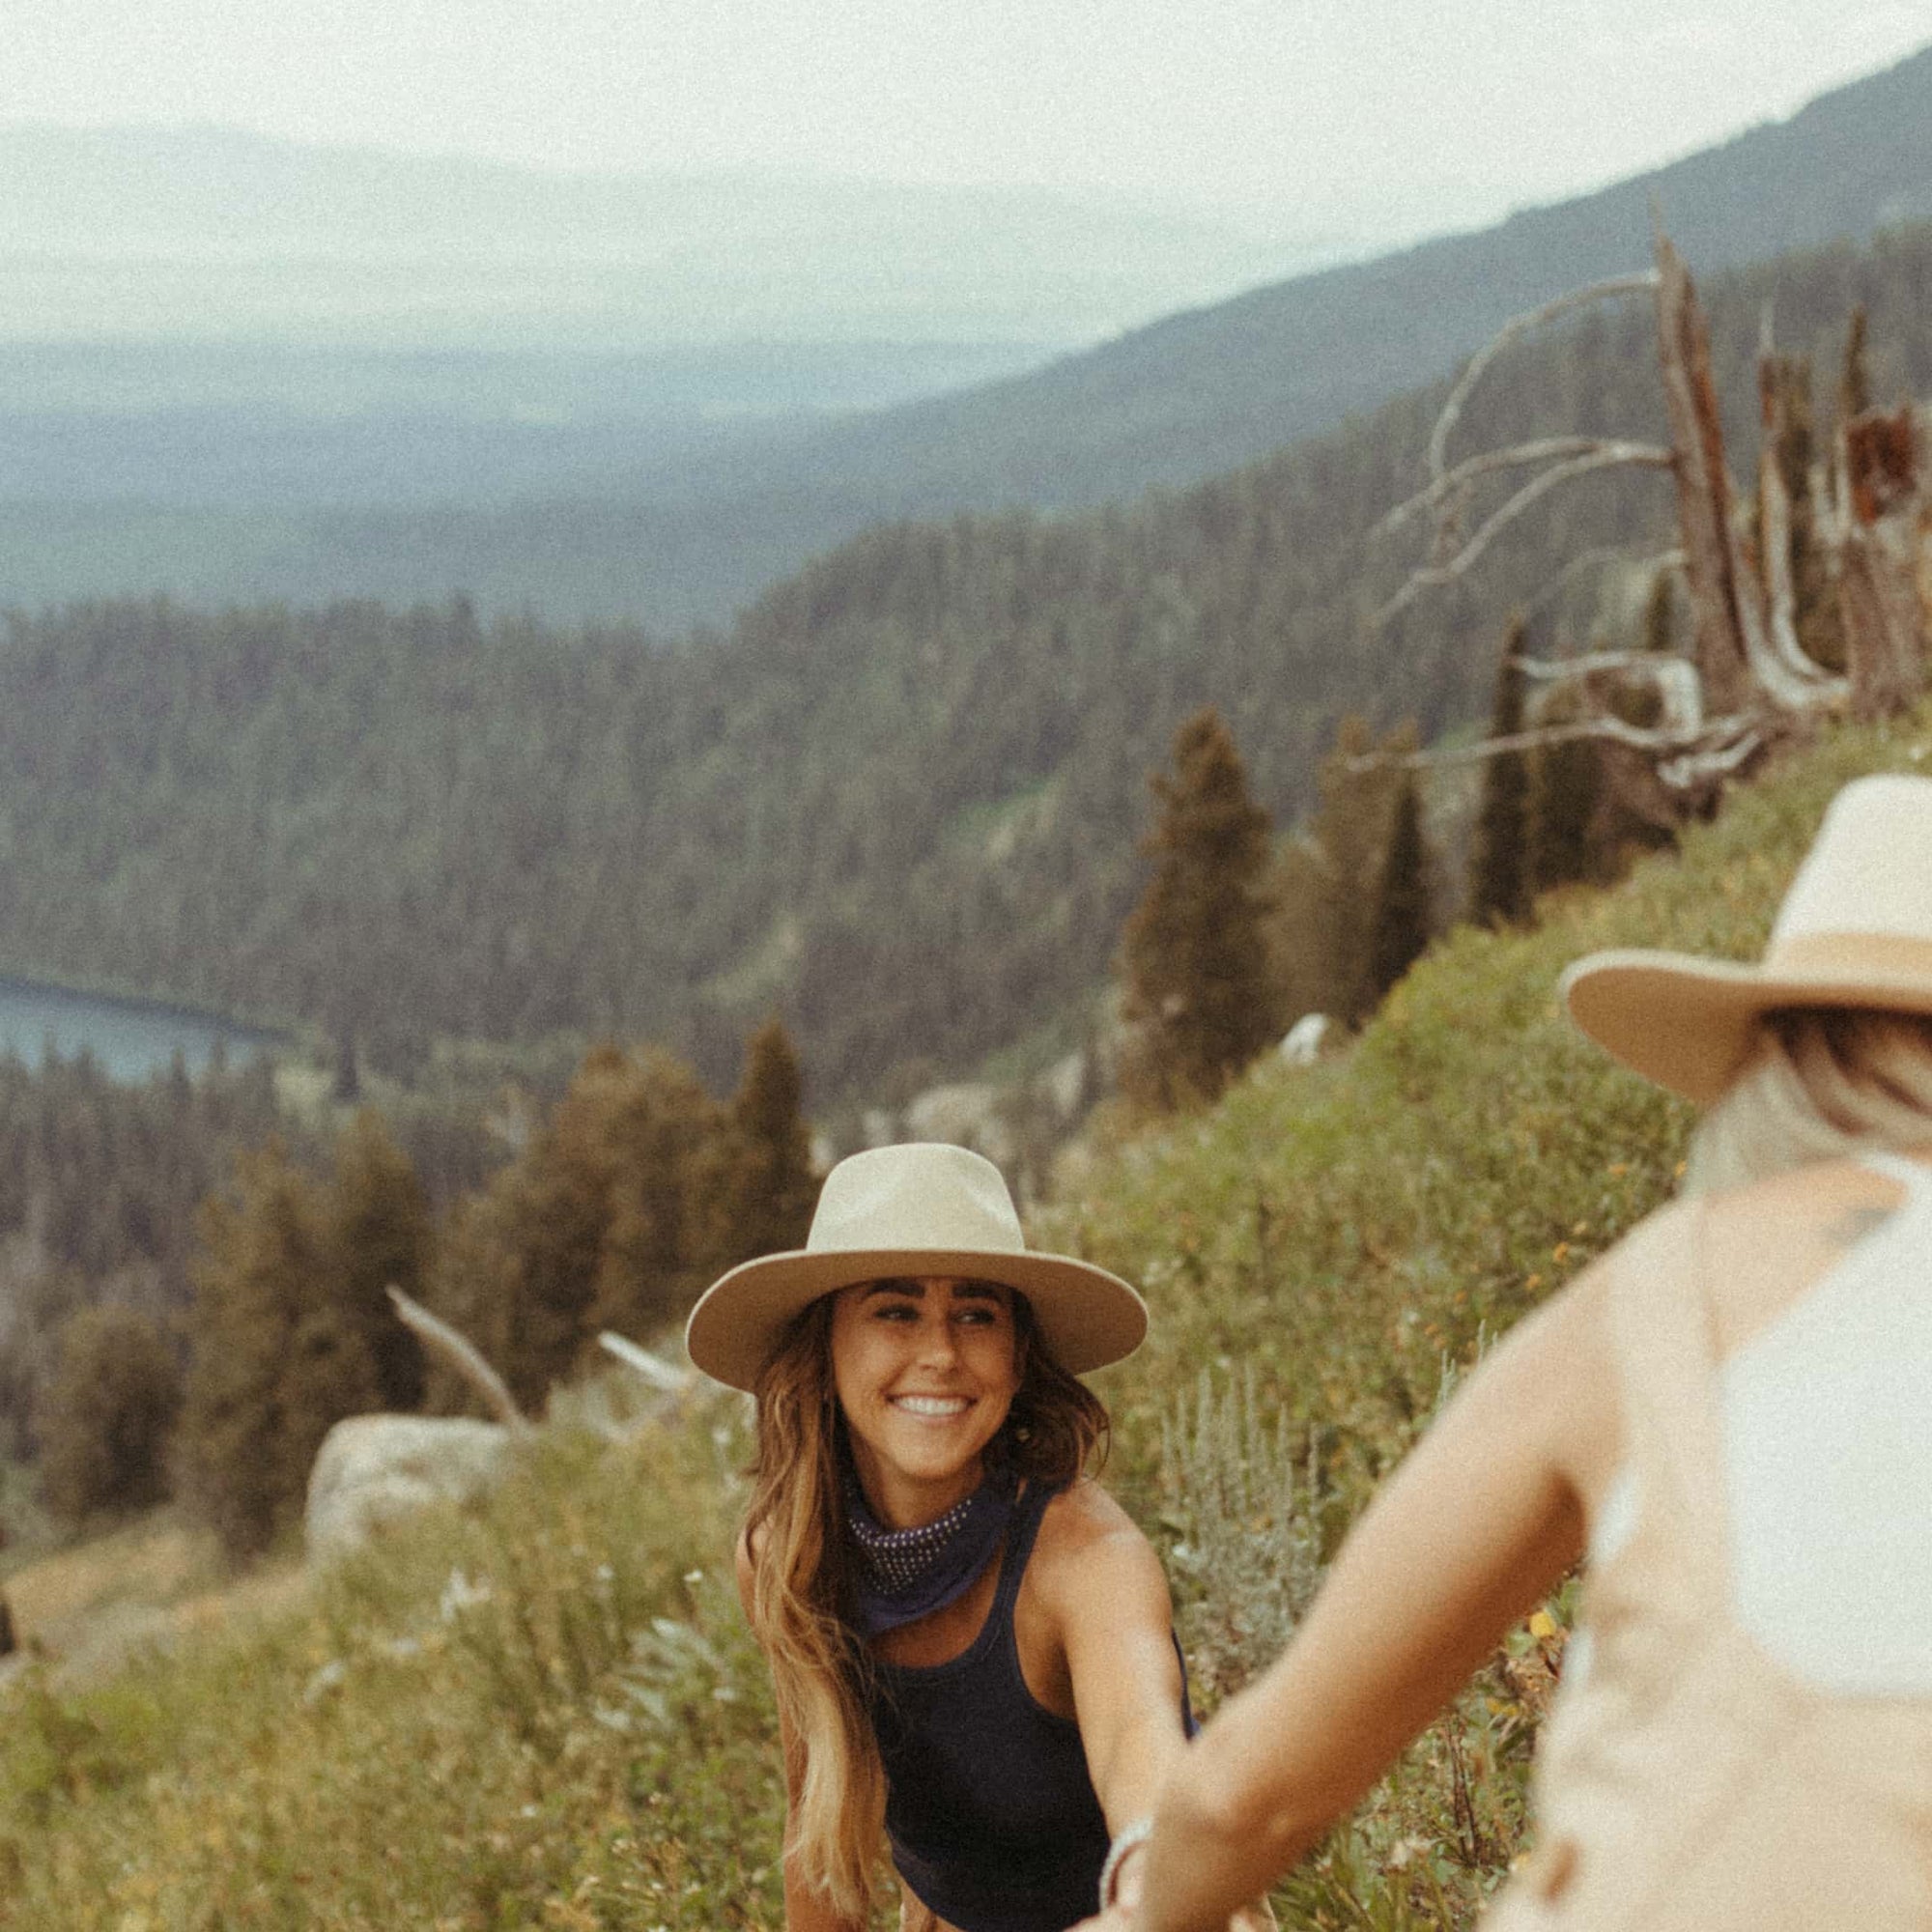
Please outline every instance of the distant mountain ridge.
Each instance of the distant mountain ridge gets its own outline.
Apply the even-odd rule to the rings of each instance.
[[[198,512],[160,494],[109,505],[71,488],[60,501],[0,507],[0,604],[167,587],[203,600],[373,594],[398,602],[468,589],[485,610],[530,609],[561,620],[635,618],[661,630],[724,618],[825,548],[880,522],[1015,504],[1067,509],[1191,484],[1236,468],[1443,375],[1504,319],[1567,288],[1647,262],[1654,204],[1698,273],[1870,235],[1932,212],[1932,48],[1824,96],[1788,119],[1602,191],[1377,260],[1320,271],[1180,313],[1023,374],[820,425],[690,443],[628,467],[602,454],[573,478],[550,461],[541,494],[509,509],[455,499],[408,513],[348,503],[311,513],[281,500]],[[18,294],[0,276],[0,314]]]
[[[1088,342],[1179,304],[1216,297],[1344,250],[1335,240],[1274,246],[1232,225],[1101,195],[1015,188],[906,185],[772,173],[702,175],[566,174],[471,158],[296,143],[219,128],[80,129],[0,126],[0,339],[256,337],[335,347],[563,347],[623,351],[681,342],[884,339]]]
[[[1103,346],[985,388],[904,406],[873,420],[823,430],[794,459],[850,491],[940,504],[1084,503],[1216,474],[1445,372],[1510,317],[1568,289],[1648,265],[1655,213],[1701,274],[1932,217],[1932,45],[1889,69],[1822,96],[1787,119],[1578,199],[1521,212],[1488,230],[1444,238],[1371,261],[1323,270],[1146,326]]]

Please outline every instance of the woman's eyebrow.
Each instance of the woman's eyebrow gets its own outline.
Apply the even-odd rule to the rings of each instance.
[[[873,1282],[867,1287],[862,1295],[862,1300],[882,1294],[901,1295],[916,1299],[922,1298],[924,1292],[923,1284],[911,1278],[888,1278]]]

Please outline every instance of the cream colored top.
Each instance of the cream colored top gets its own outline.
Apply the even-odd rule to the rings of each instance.
[[[1592,1565],[1583,1618],[1593,1655],[1587,1672],[1571,1669],[1538,1751],[1538,1851],[1497,1900],[1484,1932],[1925,1932],[1932,1927],[1932,1629],[1927,1435],[1932,1435],[1932,1343],[1922,1303],[1932,1305],[1932,1181],[1884,1162],[1910,1190],[1901,1211],[1720,1368],[1702,1283],[1702,1212],[1694,1208],[1656,1217],[1624,1244],[1606,1292],[1634,1500]]]
[[[1851,1694],[1932,1693],[1932,1169],[1909,1159],[1870,1152],[1861,1162],[1905,1187],[1901,1208],[1768,1326],[1740,1347],[1719,1371],[1732,1602],[1740,1625],[1795,1675],[1820,1689]],[[1606,1497],[1591,1538],[1592,1566],[1606,1562],[1634,1533],[1639,1502],[1634,1472],[1626,1466]],[[1569,1662],[1573,1679],[1588,1666],[1587,1636]]]

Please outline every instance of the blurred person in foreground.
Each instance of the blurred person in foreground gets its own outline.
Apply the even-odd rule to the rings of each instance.
[[[756,1457],[736,1566],[743,1604],[773,1672],[787,1786],[783,1884],[787,1932],[862,1932],[870,1923],[877,1855],[889,1838],[906,1932],[1057,1932],[1108,1896],[1135,1896],[1119,1833],[1146,1815],[1191,1722],[1167,1585],[1155,1551],[1088,1471],[1107,1438],[1108,1411],[1077,1377],[1130,1353],[1146,1332],[1146,1308],[1128,1285],[1086,1262],[1030,1252],[999,1169],[965,1148],[930,1144],[876,1149],[842,1160],[826,1179],[805,1250],[752,1260],[715,1283],[691,1315],[687,1344],[697,1367],[756,1398]]]
[[[1366,1512],[1287,1652],[1192,1744],[1164,1789],[1146,1853],[1139,1907],[1090,1922],[1149,1932],[1202,1932],[1305,1855],[1579,1557],[1589,1558],[1584,1612],[1538,1758],[1537,1848],[1484,1918],[1485,1931],[1891,1932],[1932,1926],[1932,780],[1880,776],[1840,792],[1783,904],[1760,966],[1630,951],[1590,956],[1564,976],[1569,1012],[1587,1035],[1642,1074],[1706,1106],[1680,1198],[1652,1215],[1497,1347]]]

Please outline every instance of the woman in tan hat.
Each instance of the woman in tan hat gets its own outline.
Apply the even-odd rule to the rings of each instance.
[[[826,1179],[805,1250],[746,1263],[712,1286],[692,1314],[687,1343],[700,1370],[757,1398],[757,1450],[737,1571],[746,1610],[773,1670],[788,1782],[784,1889],[788,1932],[861,1932],[869,1923],[877,1855],[889,1838],[910,1932],[1061,1932],[1102,1895],[1133,1897],[1139,1843],[1161,1776],[1185,1744],[1186,1692],[1165,1579],[1154,1552],[1122,1510],[1084,1473],[1105,1441],[1107,1412],[1076,1377],[1128,1354],[1146,1332],[1145,1305],[1124,1282],[1084,1262],[1029,1252],[999,1170],[963,1148],[923,1145],[877,1149],[840,1162]]]
[[[1854,782],[1835,799],[1757,967],[1634,952],[1581,960],[1563,982],[1571,1013],[1588,1035],[1647,1076],[1707,1104],[1681,1200],[1660,1210],[1518,1329],[1488,1359],[1364,1517],[1286,1654],[1203,1733],[1166,1785],[1147,1856],[1135,1932],[1203,1929],[1307,1852],[1580,1555],[1591,1562],[1585,1614],[1539,1755],[1538,1848],[1485,1921],[1487,1932],[1822,1932],[1932,1927],[1932,781],[1887,776]]]

